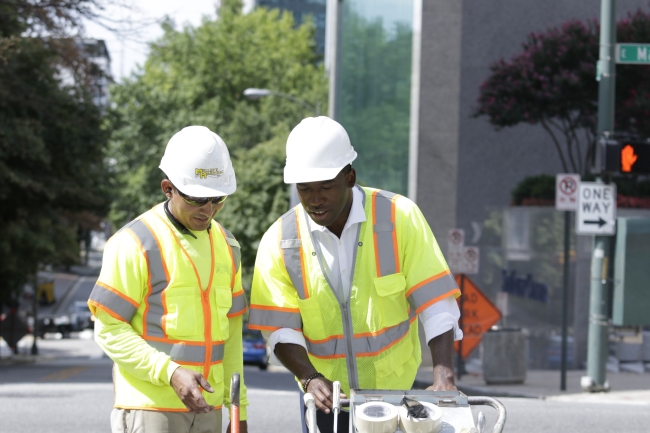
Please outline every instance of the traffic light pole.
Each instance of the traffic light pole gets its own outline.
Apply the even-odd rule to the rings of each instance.
[[[587,369],[587,376],[583,376],[581,380],[581,386],[583,390],[591,392],[604,391],[609,389],[609,385],[606,381],[606,371],[608,328],[608,296],[609,288],[608,267],[610,263],[610,236],[595,236],[594,246],[592,253],[590,290]],[[599,59],[597,67],[597,79],[599,83],[598,118],[598,132],[599,136],[607,132],[614,133],[615,69],[615,47],[616,41],[615,0],[601,0],[601,11],[600,44]],[[603,180],[596,178],[599,182]]]

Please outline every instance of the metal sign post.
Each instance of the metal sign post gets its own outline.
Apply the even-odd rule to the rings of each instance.
[[[564,212],[564,260],[562,322],[561,365],[561,371],[560,390],[565,392],[566,388],[567,362],[568,317],[569,289],[569,273],[570,269],[569,265],[570,233],[570,212],[577,210],[578,198],[578,187],[580,183],[580,175],[574,174],[556,174],[556,209]]]
[[[609,388],[606,379],[607,339],[608,327],[607,309],[608,299],[608,290],[607,267],[610,251],[610,236],[602,236],[613,233],[602,232],[596,236],[592,253],[588,342],[587,375],[581,378],[581,386],[583,390],[592,392],[605,390]],[[599,135],[614,134],[615,73],[616,69],[614,48],[616,41],[615,0],[601,0],[600,38],[599,59],[597,66],[597,79],[599,83],[598,116],[597,131]],[[595,223],[591,223],[590,227],[602,226],[600,219]],[[583,220],[584,225],[588,220]]]

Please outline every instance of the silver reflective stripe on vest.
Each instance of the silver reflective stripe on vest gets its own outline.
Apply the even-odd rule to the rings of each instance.
[[[180,363],[197,363],[202,364],[205,360],[205,347],[202,345],[190,345],[182,343],[170,343],[148,340],[148,344],[157,350],[170,356],[172,361]],[[212,348],[212,352],[211,363],[215,363],[223,360],[224,352],[224,347],[223,343],[213,343]]]
[[[212,349],[211,359],[211,363],[215,363],[223,360],[224,356],[225,350],[224,344],[213,344]]]
[[[239,271],[241,260],[241,250],[240,245],[236,239],[231,232],[226,229],[222,226],[221,227],[226,235],[226,240],[232,252],[235,263],[235,274]]]
[[[447,293],[457,288],[456,282],[452,275],[448,273],[419,287],[409,295],[408,300],[412,307],[417,310],[426,303]]]
[[[301,252],[302,254],[301,242],[299,238],[297,214],[296,210],[294,208],[281,217],[281,233],[280,248],[286,268],[293,285],[297,292],[300,299],[306,299],[306,294],[303,282],[303,272],[301,260]]]
[[[237,294],[233,296],[232,301],[232,305],[230,309],[227,314],[228,317],[240,314],[245,312],[247,306],[246,297],[243,290]]]
[[[336,357],[334,356],[343,357],[347,355],[347,345],[344,337],[340,335],[340,338],[333,338],[324,342],[313,342],[306,339],[306,344],[309,354],[316,357]]]
[[[164,308],[162,298],[162,293],[169,283],[165,274],[162,257],[153,233],[149,229],[141,220],[136,220],[130,224],[128,228],[137,236],[145,251],[147,258],[149,273],[150,277],[149,282],[151,286],[151,293],[147,296],[146,300],[149,306],[145,319],[146,327],[145,336],[164,337],[164,333],[162,327],[162,321],[164,313]]]
[[[376,253],[379,259],[379,268],[377,271],[379,277],[392,274],[399,272],[398,258],[395,256],[396,246],[394,242],[393,232],[395,228],[392,219],[392,199],[396,194],[385,191],[378,191],[375,197],[375,219],[373,228],[376,238]]]
[[[298,311],[294,312],[289,312],[256,308],[256,306],[252,305],[250,310],[249,319],[249,325],[255,326],[255,325],[266,328],[285,328],[302,329],[302,322],[300,313]]]
[[[93,289],[89,298],[89,300],[93,301],[96,303],[105,307],[120,317],[126,322],[130,323],[138,308],[112,291],[100,285],[96,284]]]
[[[354,341],[354,348],[356,356],[369,356],[374,355],[383,350],[396,341],[407,335],[410,329],[411,319],[409,318],[401,323],[386,330],[381,334],[373,336],[355,336]]]
[[[170,343],[148,340],[148,344],[157,350],[166,354],[169,355],[174,362],[180,362],[203,363],[205,360],[205,347],[201,345],[201,346],[188,345],[181,343]]]

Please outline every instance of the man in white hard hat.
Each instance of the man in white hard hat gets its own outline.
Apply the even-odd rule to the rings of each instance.
[[[222,404],[228,406],[230,379],[235,371],[241,375],[241,432],[247,432],[246,413],[246,389],[243,384],[242,317],[247,307],[241,283],[240,248],[234,236],[213,219],[236,188],[235,174],[226,145],[218,135],[201,126],[189,126],[175,134],[168,143],[159,168],[168,176],[160,184],[167,199],[129,223],[111,238],[105,248],[101,273],[88,301],[95,318],[95,340],[114,362],[115,401],[111,419],[113,433],[135,432],[154,433],[214,433],[222,431]]]
[[[263,330],[274,355],[270,362],[281,363],[294,374],[303,391],[313,393],[318,409],[318,426],[321,431],[332,431],[332,381],[340,381],[343,394],[349,395],[349,389],[410,389],[421,361],[417,316],[422,321],[433,360],[433,390],[455,390],[452,356],[454,340],[463,338],[457,322],[460,314],[455,298],[461,295],[430,228],[417,206],[407,198],[390,192],[356,185],[356,170],[350,166],[357,156],[343,127],[327,117],[306,118],[290,133],[286,148],[285,183],[296,183],[300,203],[271,226],[262,239],[258,250],[253,281],[249,327]],[[338,419],[338,431],[347,431],[348,415],[342,412]]]

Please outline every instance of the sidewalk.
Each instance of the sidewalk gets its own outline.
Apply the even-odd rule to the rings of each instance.
[[[90,359],[95,360],[106,358],[101,349],[94,342],[92,329],[87,329],[83,331],[72,333],[70,339],[51,338],[45,339],[37,338],[38,355],[31,355],[31,349],[33,341],[33,336],[29,334],[24,337],[18,342],[19,354],[14,354],[9,351],[4,341],[0,341],[0,366],[7,365],[25,364],[45,362],[53,362],[61,360],[81,359],[86,360]]]
[[[604,393],[584,393],[580,386],[580,378],[587,373],[583,370],[572,370],[567,372],[567,391],[560,391],[560,370],[533,370],[528,372],[524,384],[511,384],[487,385],[480,374],[473,374],[463,375],[456,383],[458,389],[468,395],[479,396],[526,398],[531,398],[562,401],[575,401],[636,404],[650,405],[650,373],[640,374],[628,372],[621,372],[617,373],[607,372],[606,379],[610,386],[610,392]],[[414,387],[423,388],[431,385],[433,376],[431,366],[419,370]]]

